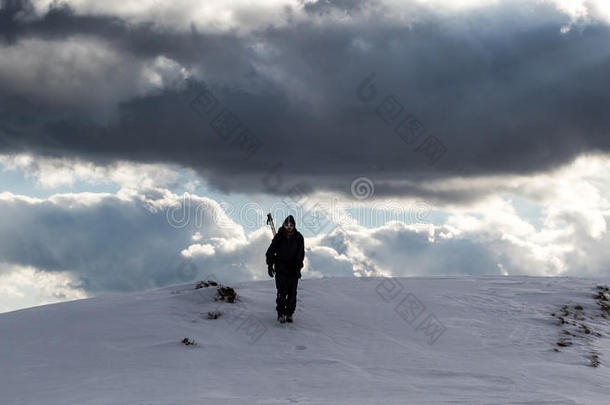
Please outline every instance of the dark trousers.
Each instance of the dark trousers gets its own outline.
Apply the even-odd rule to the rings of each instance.
[[[279,315],[288,315],[292,316],[296,308],[296,301],[298,281],[299,279],[294,275],[289,275],[277,272],[275,275],[275,281],[277,290],[276,305],[276,309]]]

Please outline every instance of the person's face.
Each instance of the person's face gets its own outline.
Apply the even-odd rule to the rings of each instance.
[[[293,230],[294,226],[292,223],[288,223],[284,225],[285,229],[290,232]]]

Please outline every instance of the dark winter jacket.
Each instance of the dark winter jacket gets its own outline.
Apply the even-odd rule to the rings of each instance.
[[[304,239],[301,233],[294,228],[293,236],[288,236],[286,229],[282,226],[275,235],[269,247],[266,252],[266,262],[268,266],[274,264],[275,272],[290,275],[296,275],[298,270],[303,267],[304,255]]]

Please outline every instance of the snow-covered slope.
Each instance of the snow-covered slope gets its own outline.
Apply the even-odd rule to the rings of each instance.
[[[240,298],[235,304],[214,300],[215,287],[194,289],[195,282],[146,292],[81,300],[27,309],[0,315],[0,402],[6,404],[285,404],[607,404],[610,397],[610,316],[603,318],[596,285],[610,285],[604,280],[515,276],[511,277],[455,277],[371,279],[342,278],[302,279],[299,284],[298,305],[294,324],[277,324],[275,312],[275,287],[273,279],[232,284]],[[223,312],[217,319],[207,319],[209,310]],[[590,365],[595,353],[601,363],[597,368]],[[195,341],[194,346],[181,343],[184,337]]]

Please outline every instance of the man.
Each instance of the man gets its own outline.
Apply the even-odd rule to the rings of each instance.
[[[294,217],[290,214],[284,221],[282,227],[278,230],[266,252],[266,262],[268,266],[268,273],[270,277],[274,277],[275,272],[275,280],[277,291],[276,304],[276,308],[278,315],[278,321],[281,323],[293,321],[292,317],[296,307],[296,300],[298,280],[302,277],[300,271],[303,266],[304,254],[304,239],[302,235],[296,228]]]

